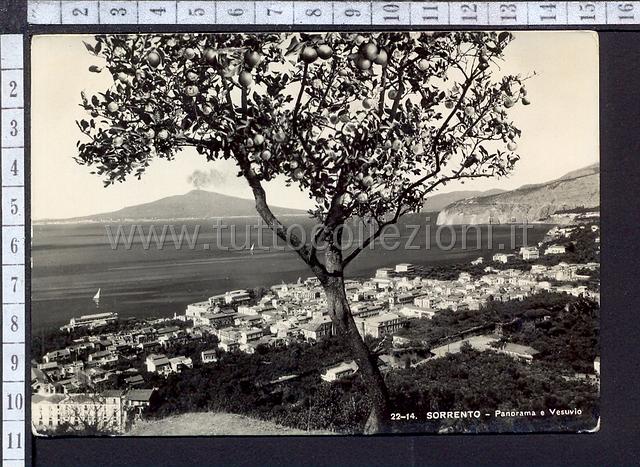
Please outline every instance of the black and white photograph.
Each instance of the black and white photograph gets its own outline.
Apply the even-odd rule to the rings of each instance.
[[[599,36],[593,31],[384,31],[357,32],[163,33],[34,35],[30,43],[30,90],[31,344],[31,430],[35,437],[79,436],[372,435],[376,434],[591,433],[600,430],[600,209]]]

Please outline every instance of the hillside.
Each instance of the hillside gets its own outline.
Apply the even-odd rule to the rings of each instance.
[[[68,219],[63,222],[92,222],[122,220],[173,219],[193,219],[241,217],[257,216],[254,200],[240,198],[203,190],[196,189],[185,194],[167,197],[151,202],[124,208],[116,211]],[[287,214],[292,215],[306,214],[306,211],[277,207],[272,207],[272,211],[277,215]]]
[[[579,170],[573,171],[558,179],[546,183],[531,185],[526,185],[514,190],[492,195],[460,200],[449,205],[439,213],[437,221],[439,225],[502,223],[525,222],[562,222],[555,213],[559,211],[580,207],[590,208],[600,206],[599,174],[599,164],[595,164]]]
[[[438,194],[428,197],[425,201],[422,211],[425,212],[436,212],[440,211],[447,206],[458,201],[469,198],[487,196],[501,193],[505,190],[495,189],[483,191],[475,190],[464,190],[447,193]]]
[[[131,431],[126,433],[127,436],[205,436],[228,435],[306,435],[331,434],[331,432],[311,431],[306,431],[283,427],[271,422],[253,419],[245,416],[226,413],[193,413],[177,415],[159,420],[140,421]]]

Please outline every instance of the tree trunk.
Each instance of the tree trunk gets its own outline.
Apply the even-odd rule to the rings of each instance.
[[[389,402],[388,391],[382,375],[377,364],[377,357],[370,354],[369,350],[359,332],[357,326],[351,313],[344,286],[344,278],[342,268],[342,255],[339,250],[331,248],[326,252],[326,267],[329,273],[327,277],[321,279],[326,296],[330,315],[339,332],[345,339],[352,351],[353,356],[358,366],[363,381],[367,388],[368,396],[371,402],[371,411],[363,431],[367,434],[379,433],[387,431],[389,416]]]

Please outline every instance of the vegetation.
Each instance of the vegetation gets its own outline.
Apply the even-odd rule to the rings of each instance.
[[[407,327],[399,331],[398,335],[414,340],[423,342],[429,347],[434,347],[445,342],[462,338],[464,333],[478,328],[478,333],[493,332],[496,323],[507,323],[502,330],[511,342],[528,345],[541,352],[537,358],[563,368],[567,368],[586,373],[593,373],[593,361],[599,350],[599,305],[593,301],[564,294],[542,292],[524,299],[504,302],[490,301],[478,311],[459,311],[443,310],[436,313],[432,319],[420,319],[410,320]]]
[[[398,423],[398,429],[404,432],[444,431],[465,432],[496,432],[569,431],[593,428],[599,412],[597,387],[587,382],[568,379],[554,369],[541,363],[525,364],[510,357],[492,352],[480,352],[464,347],[461,352],[436,359],[412,369],[397,371],[389,374],[387,379],[391,394],[394,410],[402,414],[414,413],[419,417],[417,421]],[[425,412],[448,411],[455,410],[478,410],[482,414],[479,419],[450,419],[429,421],[424,419]],[[546,416],[526,417],[493,417],[496,409],[505,410],[526,410],[545,411]],[[555,417],[550,415],[549,409],[568,409],[573,408],[582,409],[582,416]],[[484,413],[490,413],[492,417],[485,417]]]
[[[556,333],[546,341],[544,336],[532,336],[528,344],[540,346],[544,353],[542,361],[527,365],[507,356],[488,352],[480,353],[469,349],[407,369],[388,372],[384,377],[389,388],[392,412],[415,413],[419,418],[414,421],[394,422],[393,429],[399,431],[483,431],[573,430],[592,427],[598,412],[597,389],[592,383],[573,379],[574,372],[566,365],[556,365],[548,356],[558,353],[558,360],[584,360],[581,356],[572,354],[566,340],[560,340],[551,348],[545,349],[544,344],[558,338]],[[272,349],[263,355],[223,354],[219,362],[186,370],[163,381],[158,377],[159,392],[148,413],[151,418],[196,411],[231,412],[266,420],[301,430],[328,430],[345,433],[361,433],[367,420],[368,404],[362,378],[357,375],[333,384],[321,382],[319,376],[323,368],[349,357],[349,350],[340,339],[330,338],[313,345],[304,343],[295,344],[288,348]],[[583,415],[557,418],[551,417],[482,418],[478,420],[448,420],[428,421],[423,417],[427,411],[454,410],[480,410],[483,414],[498,409],[547,410],[551,408],[567,409],[573,407],[581,408]],[[519,314],[512,305],[495,310],[497,314],[510,316]],[[535,305],[556,303],[551,296],[531,303]],[[297,375],[293,379],[280,383],[275,381],[283,375]],[[504,340],[522,339],[515,333]],[[585,331],[580,327],[575,333]]]
[[[516,141],[522,133],[509,118],[509,110],[518,104],[530,105],[522,75],[504,75],[498,67],[513,36],[507,32],[469,32],[403,33],[382,32],[365,36],[351,33],[99,35],[85,47],[100,60],[88,70],[100,73],[104,62],[113,84],[103,92],[90,96],[83,94],[81,104],[88,116],[76,122],[85,139],[78,142],[77,162],[91,167],[107,186],[133,176],[140,178],[155,158],[174,159],[184,147],[193,147],[209,161],[232,160],[253,192],[258,212],[268,226],[304,260],[323,286],[332,320],[348,344],[364,378],[372,407],[367,432],[383,431],[388,415],[388,392],[374,359],[360,337],[347,300],[344,285],[345,267],[392,224],[408,213],[421,210],[426,195],[452,181],[507,176],[518,160]],[[316,203],[310,214],[321,224],[313,240],[306,241],[290,233],[268,206],[265,185],[277,177],[297,186]],[[375,232],[355,249],[344,251],[344,225],[357,216],[375,225]]]

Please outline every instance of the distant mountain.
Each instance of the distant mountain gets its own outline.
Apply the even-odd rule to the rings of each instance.
[[[599,162],[584,168],[570,172],[556,180],[540,184],[526,185],[514,190],[492,195],[471,198],[457,201],[447,206],[439,212],[437,224],[476,224],[525,222],[558,222],[558,216],[554,216],[557,212],[580,207],[591,208],[599,207],[600,203],[599,177],[600,171]]]
[[[240,217],[258,216],[255,206],[255,200],[245,199],[202,190],[193,190],[185,194],[167,197],[151,202],[128,207],[112,212],[68,219],[63,222],[93,222],[123,220],[174,219],[194,219]],[[306,211],[279,207],[271,207],[275,215],[296,215],[305,214]]]
[[[436,212],[440,211],[447,206],[458,201],[469,198],[493,195],[504,192],[506,190],[494,189],[484,191],[474,190],[464,190],[447,193],[438,194],[428,197],[424,203],[422,211],[425,212]]]

